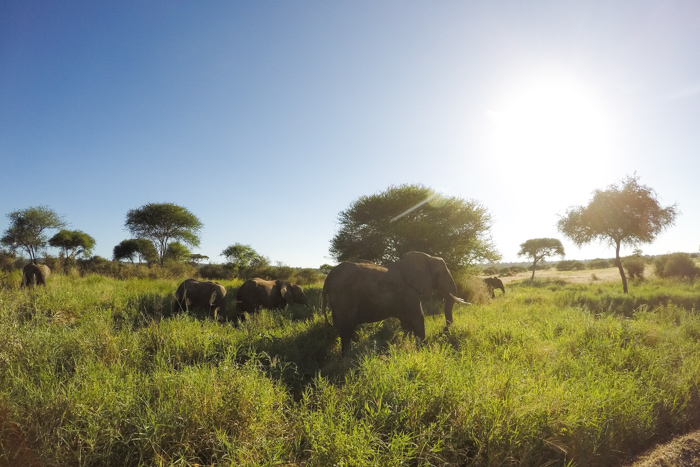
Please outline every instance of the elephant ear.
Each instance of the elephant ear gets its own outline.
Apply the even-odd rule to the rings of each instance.
[[[291,284],[285,281],[277,281],[279,293],[285,301],[287,305],[293,304],[293,296],[291,286]]]
[[[431,267],[431,260],[435,259],[424,253],[416,252],[411,252],[406,254],[402,260],[387,266],[393,279],[396,280],[397,276],[405,283],[414,289],[418,291],[421,296],[427,296],[433,291],[433,275]]]

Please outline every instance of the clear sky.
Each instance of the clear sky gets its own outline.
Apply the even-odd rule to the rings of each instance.
[[[561,238],[569,260],[614,256],[613,248],[596,244],[579,249],[557,232],[555,224],[571,205],[587,205],[595,188],[603,188],[637,172],[641,182],[655,189],[663,205],[676,204],[681,212],[674,226],[640,249],[647,254],[699,251],[700,232],[700,1],[683,1],[376,1],[65,1],[2,0],[0,12],[0,232],[8,228],[8,212],[44,204],[65,217],[70,229],[86,231],[98,241],[94,253],[111,259],[113,246],[130,236],[123,228],[127,211],[150,202],[171,202],[186,207],[204,223],[198,252],[222,263],[221,250],[235,243],[248,244],[274,262],[309,268],[332,262],[328,252],[339,214],[361,196],[379,193],[394,185],[417,182],[448,195],[481,202],[495,218],[491,236],[505,261],[516,261],[520,243],[532,238]]]

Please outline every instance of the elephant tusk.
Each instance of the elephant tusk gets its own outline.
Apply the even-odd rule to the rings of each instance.
[[[449,296],[455,301],[459,303],[468,305],[472,305],[472,304],[456,296],[451,293],[449,293]]]

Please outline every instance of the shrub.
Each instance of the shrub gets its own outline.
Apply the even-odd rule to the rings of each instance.
[[[494,267],[487,267],[489,268],[484,268],[482,272],[483,275],[492,276],[497,274],[497,269]]]
[[[613,267],[613,263],[611,261],[604,259],[595,259],[588,262],[588,268],[591,269],[602,269],[609,268]]]
[[[301,268],[296,270],[293,274],[291,282],[295,283],[302,286],[307,285],[315,284],[323,281],[324,276],[319,270],[310,268]]]
[[[514,274],[525,272],[529,269],[527,268],[522,266],[516,265],[512,266],[510,268],[511,273]]]
[[[234,279],[236,275],[234,268],[227,264],[207,264],[199,268],[199,275],[203,278],[209,280],[230,280]]]
[[[77,260],[77,265],[81,275],[96,274],[112,277],[118,277],[119,273],[119,263],[111,261],[99,256],[94,256],[88,259],[83,259]]]
[[[700,276],[700,269],[693,261],[689,254],[680,252],[657,257],[654,261],[654,270],[656,275],[663,278],[672,277],[692,279]]]
[[[459,273],[454,275],[455,283],[457,287],[457,295],[464,300],[473,304],[481,304],[488,303],[491,297],[490,292],[483,280],[477,277],[465,273],[460,275]]]
[[[556,268],[559,271],[563,271],[584,270],[585,266],[581,261],[575,260],[564,260],[557,263]]]
[[[644,275],[645,262],[644,258],[635,255],[627,257],[622,259],[623,266],[627,273],[630,279],[643,279]]]
[[[500,270],[499,268],[497,275],[500,276],[509,276],[513,275],[513,273],[510,268],[501,268]]]

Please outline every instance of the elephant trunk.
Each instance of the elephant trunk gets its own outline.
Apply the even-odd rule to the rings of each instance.
[[[455,302],[470,305],[468,302],[457,296],[457,288],[451,276],[446,280],[445,280],[443,285],[444,297],[444,313],[446,321],[445,331],[447,330],[453,322],[453,309]]]
[[[444,294],[444,312],[446,323],[446,329],[453,323],[453,309],[455,301],[454,296],[456,299],[457,289],[455,283],[449,272],[445,275],[443,275],[442,282],[442,287]]]
[[[452,298],[452,294],[447,293],[445,296],[444,311],[446,322],[446,329],[453,323],[453,309],[455,301]]]

